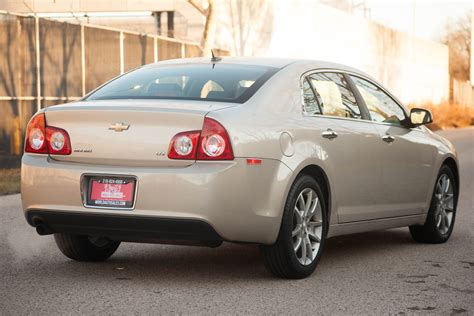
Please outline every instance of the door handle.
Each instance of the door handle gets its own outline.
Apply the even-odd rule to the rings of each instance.
[[[329,139],[333,139],[338,137],[338,134],[334,131],[331,129],[329,128],[325,131],[321,133],[322,137]]]
[[[382,140],[388,143],[391,143],[395,141],[395,137],[391,136],[393,135],[388,134],[383,136],[382,135]]]

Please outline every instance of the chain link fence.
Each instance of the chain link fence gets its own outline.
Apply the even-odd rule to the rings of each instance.
[[[0,11],[0,168],[12,163],[17,164],[22,153],[25,128],[32,115],[41,108],[76,100],[101,84],[122,73],[144,64],[175,58],[202,56],[202,50],[198,44],[164,37],[83,24],[75,24],[40,18],[33,16],[12,14]],[[222,56],[229,55],[229,51],[215,50],[217,54]]]

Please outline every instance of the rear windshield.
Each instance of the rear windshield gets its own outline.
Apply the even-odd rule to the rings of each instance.
[[[279,68],[248,65],[224,64],[216,64],[170,65],[140,68],[121,76],[100,88],[87,97],[86,100],[131,99],[170,99],[201,100],[227,102],[242,103],[247,101]]]

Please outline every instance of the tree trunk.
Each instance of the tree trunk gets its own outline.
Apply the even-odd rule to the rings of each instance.
[[[211,56],[211,49],[213,48],[214,38],[214,11],[213,0],[208,0],[208,6],[206,14],[206,22],[204,28],[201,44],[203,51],[203,56]]]

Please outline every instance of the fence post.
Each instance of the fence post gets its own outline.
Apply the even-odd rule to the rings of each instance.
[[[153,37],[154,41],[154,61],[155,63],[158,62],[158,41],[157,37]]]
[[[40,60],[40,44],[39,33],[40,35],[39,28],[39,17],[35,15],[35,35],[36,57],[36,70],[37,98],[36,96],[37,102],[37,110],[38,112],[41,108],[41,77],[40,73],[41,69]]]
[[[181,43],[181,58],[185,58],[185,44],[183,43]]]
[[[124,72],[124,36],[123,32],[120,32],[120,74],[123,74]]]
[[[84,26],[85,25],[81,24],[81,60],[82,80],[82,95],[83,97],[86,93],[86,77],[85,50],[85,31]]]

